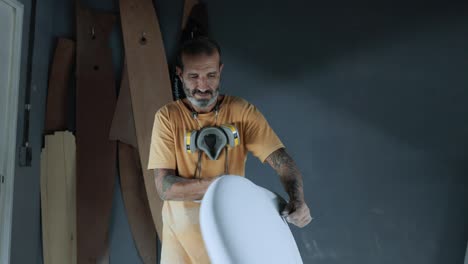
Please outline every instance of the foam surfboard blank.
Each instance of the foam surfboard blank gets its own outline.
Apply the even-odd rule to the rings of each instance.
[[[294,238],[287,224],[280,215],[280,204],[281,198],[269,191],[256,185],[246,178],[239,176],[228,175],[219,178],[211,184],[203,198],[200,211],[200,221],[202,234],[209,257],[214,264],[233,264],[237,263],[248,264],[268,263],[273,264],[302,264],[302,260]]]

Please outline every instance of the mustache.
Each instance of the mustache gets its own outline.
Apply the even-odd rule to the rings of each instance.
[[[209,90],[204,91],[204,92],[200,90],[196,89],[193,91],[192,90],[192,95],[198,94],[202,94],[203,95],[208,94],[213,95],[213,91]]]

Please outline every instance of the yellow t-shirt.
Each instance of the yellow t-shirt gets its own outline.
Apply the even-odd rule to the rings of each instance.
[[[232,124],[237,128],[240,138],[240,145],[228,149],[228,174],[244,176],[246,158],[249,151],[263,163],[272,152],[284,146],[259,110],[242,98],[230,96],[225,96],[219,107],[218,118],[214,112],[198,115],[198,121],[193,118],[192,113],[181,100],[167,104],[156,113],[152,133],[148,169],[163,168],[176,170],[178,176],[193,179],[198,160],[198,153],[187,153],[185,143],[185,135],[187,131],[199,130],[199,126],[203,127],[210,126],[218,126],[224,124]],[[208,263],[200,232],[198,218],[199,203],[188,201],[164,201],[162,214],[163,220],[163,242],[162,257],[168,263],[175,262],[174,258],[181,258],[181,254],[186,254],[185,259],[191,259],[191,263]],[[215,177],[225,174],[225,152],[223,151],[217,160],[210,160],[205,153],[202,154],[201,167],[201,177]],[[177,248],[183,248],[183,252],[177,252]],[[172,252],[173,258],[169,257]]]
[[[244,176],[245,164],[248,150],[263,163],[272,152],[284,146],[264,117],[256,107],[239,97],[225,96],[220,106],[216,124],[215,111],[197,116],[202,127],[226,124],[234,124],[240,134],[240,145],[229,149],[228,156],[228,162],[229,174]],[[198,159],[198,153],[187,153],[185,149],[185,136],[186,132],[199,129],[199,125],[193,117],[191,111],[179,100],[168,104],[159,110],[156,115],[153,128],[149,159],[148,169],[163,168],[176,170],[180,177],[193,178]],[[224,166],[225,152],[223,151],[217,160],[212,161],[203,153],[201,168],[201,177],[214,177],[224,174]]]

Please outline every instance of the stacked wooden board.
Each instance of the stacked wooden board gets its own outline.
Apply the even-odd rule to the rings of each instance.
[[[76,218],[75,183],[76,179],[75,170],[75,136],[70,132],[66,131],[62,131],[49,135],[45,135],[45,145],[41,155],[41,178],[40,182],[41,188],[42,220],[43,254],[45,264],[54,263],[77,263],[76,248]]]

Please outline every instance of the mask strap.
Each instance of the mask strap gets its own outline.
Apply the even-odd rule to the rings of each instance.
[[[228,173],[228,148],[226,145],[225,150],[225,175],[229,174]]]
[[[202,151],[199,151],[198,160],[196,168],[194,173],[194,177],[197,178],[201,178],[201,165]],[[228,175],[229,170],[228,161],[228,148],[227,146],[223,149],[225,149],[225,169],[224,174],[227,175]],[[199,175],[197,176],[197,171]]]
[[[194,177],[196,178],[201,178],[201,162],[202,154],[203,152],[201,151],[197,151],[199,152],[198,156],[198,160],[196,168],[194,173]],[[197,172],[199,173],[198,177],[197,176]]]

